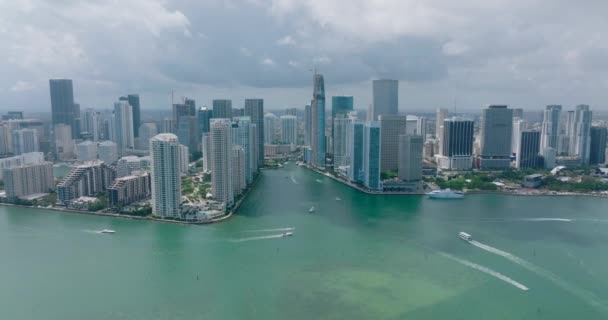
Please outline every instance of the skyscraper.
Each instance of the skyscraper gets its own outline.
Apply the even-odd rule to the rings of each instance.
[[[135,138],[139,137],[139,133],[138,131],[141,124],[140,105],[140,99],[138,94],[130,94],[126,96],[124,96],[119,98],[119,101],[127,101],[130,106],[132,107],[133,121],[133,125],[132,126],[134,131],[133,132]]]
[[[281,127],[281,143],[286,144],[290,144],[297,145],[297,120],[296,116],[286,115],[280,117]]]
[[[202,134],[202,146],[203,166],[203,170],[206,172],[212,171],[211,160],[212,159],[211,154],[211,143],[210,134],[207,132]]]
[[[305,108],[304,130],[304,143],[306,146],[310,146],[312,142],[312,110],[310,105],[306,105]]]
[[[338,170],[342,167],[346,167],[350,165],[350,160],[348,156],[347,134],[349,125],[353,120],[347,117],[343,114],[338,114],[333,120],[333,150],[334,170]]]
[[[443,136],[441,139],[443,154],[437,157],[439,167],[443,169],[452,170],[470,170],[472,167],[472,156],[474,129],[474,122],[470,120],[466,120],[455,118],[450,119],[445,119],[442,132]]]
[[[423,159],[422,155],[424,142],[421,135],[399,135],[399,158],[398,175],[400,180],[407,182],[414,182],[422,180],[422,169]]]
[[[592,116],[592,111],[590,111],[588,105],[578,105],[576,108],[575,118],[574,133],[574,155],[581,159],[581,163],[585,165],[589,164],[590,150],[590,135]]]
[[[557,150],[558,148],[560,121],[562,106],[560,105],[548,105],[545,109],[543,115],[543,119],[541,135],[541,143],[540,147],[542,155],[545,155],[545,149],[550,148]]]
[[[232,144],[241,146],[243,149],[245,160],[245,177],[247,185],[253,181],[253,175],[257,170],[255,158],[255,148],[253,136],[254,134],[250,116],[234,117],[233,119],[232,132]]]
[[[231,154],[232,158],[232,184],[234,197],[240,195],[246,187],[246,174],[245,170],[247,166],[246,164],[245,153],[244,148],[240,145],[233,145]]]
[[[441,140],[443,137],[443,131],[444,120],[448,117],[449,111],[448,113],[448,109],[443,108],[439,108],[436,112],[436,119],[435,136],[439,141],[439,147],[438,154],[442,155],[442,145]]]
[[[381,80],[373,80],[373,119],[378,120],[380,115],[398,115],[398,80],[381,79]]]
[[[77,120],[80,116],[76,114],[76,105],[74,101],[73,88],[71,79],[50,79],[49,81],[52,113],[52,121],[53,125],[60,124],[64,124],[68,125],[72,128],[72,132],[77,134],[79,131]]]
[[[151,165],[152,173],[152,204],[153,214],[157,215],[163,218],[181,218],[181,212],[180,208],[181,200],[181,194],[180,157],[180,145],[177,138],[174,134],[166,133],[154,136],[150,141],[150,150],[152,161]]]
[[[529,168],[536,168],[540,166],[540,159],[539,155],[540,151],[540,143],[541,133],[538,131],[530,131],[524,130],[519,132],[517,139],[516,159],[515,164],[516,168],[520,169]]]
[[[514,117],[513,119],[513,123],[512,127],[513,127],[512,133],[511,152],[513,154],[517,154],[518,147],[520,135],[521,132],[527,129],[528,129],[528,123],[524,120],[523,119]]]
[[[265,138],[264,144],[273,144],[276,140],[275,136],[276,130],[276,124],[279,120],[276,115],[272,113],[268,113],[264,115],[264,140]]]
[[[79,143],[78,143],[76,147],[77,151],[77,159],[82,162],[91,161],[97,160],[98,148],[98,143],[90,141],[84,141]]]
[[[256,161],[258,168],[264,165],[264,143],[265,139],[264,134],[264,103],[263,99],[245,99],[245,106],[244,115],[250,117],[255,130],[254,131],[254,140],[257,141],[257,147],[255,151],[258,157]]]
[[[24,128],[12,131],[12,143],[14,152],[16,155],[20,155],[24,153],[35,152],[39,152],[39,144],[37,135],[36,130]]]
[[[105,192],[115,178],[115,173],[114,169],[101,161],[97,160],[95,161],[87,162],[72,168],[70,172],[57,186],[57,199],[66,205],[73,199],[83,196],[96,196],[99,192]]]
[[[133,133],[134,131],[132,127],[133,125],[133,120],[132,107],[125,101],[119,101],[114,104],[115,130],[115,139],[118,146],[119,155],[123,155],[127,151],[125,150],[134,149],[134,137]]]
[[[46,193],[55,188],[53,173],[53,164],[50,162],[43,162],[39,164],[24,165],[11,167],[2,169],[3,171],[2,175],[5,186],[6,194],[7,198],[12,198],[35,194]]]
[[[381,147],[381,132],[380,123],[376,121],[368,121],[363,128],[363,159],[362,164],[363,178],[363,182],[366,187],[370,189],[377,190],[381,190]]]
[[[325,167],[326,148],[325,127],[325,103],[324,80],[322,75],[315,73],[313,80],[313,99],[311,103],[312,125],[312,137],[311,145],[312,155],[311,160],[313,165],[317,167]]]
[[[145,123],[141,124],[141,125],[138,131],[139,131],[139,144],[138,149],[143,150],[149,150],[149,145],[150,139],[158,134],[157,124],[152,122],[150,123]]]
[[[332,96],[332,119],[336,117],[336,115],[341,113],[345,115],[352,111],[353,111],[353,96]]]
[[[381,136],[382,151],[381,160],[381,172],[397,171],[398,168],[399,136],[407,133],[406,122],[407,124],[407,116],[391,115],[380,115],[379,120]]]
[[[286,115],[298,116],[297,108],[287,108],[286,111]]]
[[[232,102],[231,100],[223,99],[216,99],[212,101],[212,113],[214,118],[228,118],[228,119],[232,118]]]
[[[212,110],[206,107],[202,107],[198,112],[199,125],[199,129],[201,133],[208,133],[210,129],[210,120],[213,116],[213,114]]]
[[[513,119],[512,110],[505,105],[490,105],[482,111],[479,164],[481,169],[504,169],[509,168],[510,164],[511,146],[512,131]]]
[[[104,163],[111,164],[117,161],[118,159],[118,147],[116,143],[111,141],[105,141],[98,144],[98,154],[99,160],[103,161]]]
[[[230,119],[224,118],[212,118],[210,124],[211,153],[212,173],[212,191],[214,199],[219,202],[223,203],[225,207],[229,207],[233,204],[234,198],[232,179],[232,172],[233,168],[232,161],[232,136],[231,138],[232,123]]]
[[[608,129],[604,127],[591,127],[590,132],[590,149],[589,164],[594,165],[600,164],[604,164],[606,159],[605,160],[606,147],[607,141]]]
[[[362,181],[363,161],[363,156],[364,142],[363,138],[364,132],[364,122],[358,120],[354,120],[348,124],[346,136],[347,140],[347,156],[349,160],[348,176],[351,181]]]
[[[86,133],[90,136],[93,141],[99,141],[99,122],[98,115],[97,111],[92,108],[87,108],[83,113],[81,117],[81,133]]]
[[[428,133],[428,120],[427,118],[423,116],[419,116],[418,118],[417,116],[416,128],[415,135],[419,135],[422,137],[423,141],[425,141]]]
[[[184,103],[180,104],[173,104],[173,117],[176,127],[175,131],[181,144],[187,146],[190,152],[197,152],[200,148],[199,120],[196,113],[195,101],[192,99],[185,98]]]

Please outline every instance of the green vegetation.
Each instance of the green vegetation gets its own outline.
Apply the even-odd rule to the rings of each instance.
[[[182,180],[182,193],[185,194],[189,194],[193,192],[194,191],[194,187],[192,178],[190,177],[183,177]]]
[[[125,210],[120,210],[119,213],[122,214],[136,216],[147,216],[152,214],[152,208],[149,206],[142,206],[144,207],[139,207],[135,209]]]
[[[381,175],[381,180],[393,179],[398,177],[398,173],[395,171],[389,171],[385,172],[382,172]]]
[[[107,193],[98,193],[95,197],[99,200],[97,201],[89,204],[88,207],[88,211],[92,211],[93,212],[102,210],[107,208],[109,202]]]
[[[608,191],[608,183],[602,182],[601,180],[591,177],[583,177],[580,182],[561,181],[554,176],[548,176],[544,178],[542,188],[549,190],[555,191],[566,192],[581,192],[604,191]]]
[[[435,184],[437,184],[440,188],[444,189],[448,188],[456,190],[464,190],[462,189],[476,190],[493,191],[499,189],[496,185],[491,182],[496,179],[488,173],[468,173],[461,176],[446,180],[438,178],[434,179]]]

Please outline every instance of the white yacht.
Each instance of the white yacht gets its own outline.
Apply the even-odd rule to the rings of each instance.
[[[104,229],[99,232],[101,233],[110,234],[114,234],[115,232],[114,230],[108,229]]]
[[[293,232],[286,232],[282,234],[282,237],[288,237],[293,235]]]
[[[472,236],[469,234],[464,232],[460,232],[459,235],[460,238],[467,241],[472,241]]]
[[[460,191],[456,191],[449,189],[443,189],[439,190],[434,190],[426,194],[430,197],[428,198],[443,199],[461,199],[464,197],[464,193]]]
[[[309,209],[309,213],[312,213],[316,211],[314,210],[316,210],[314,206],[313,206]]]

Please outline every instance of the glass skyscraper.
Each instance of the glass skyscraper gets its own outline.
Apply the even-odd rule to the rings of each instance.
[[[321,167],[325,167],[326,138],[325,137],[325,102],[324,81],[323,76],[319,74],[315,74],[313,80],[313,99],[311,104],[312,118],[312,142],[311,140],[312,157],[311,161],[314,166]]]
[[[74,101],[72,79],[50,79],[49,81],[52,113],[52,121],[53,125],[62,124],[70,125],[73,136],[79,135],[78,128],[78,119],[80,118],[79,111]]]
[[[380,160],[381,154],[380,123],[376,121],[370,121],[365,124],[363,131],[363,174],[364,178],[363,181],[365,186],[370,189],[379,190],[381,186]]]
[[[372,107],[373,115],[373,120],[378,120],[380,115],[398,115],[398,80],[381,79],[383,80],[373,80],[373,103]]]

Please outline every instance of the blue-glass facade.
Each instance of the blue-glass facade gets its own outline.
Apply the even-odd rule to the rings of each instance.
[[[323,76],[315,73],[313,81],[313,99],[311,105],[313,115],[312,116],[313,121],[312,126],[313,137],[311,145],[313,155],[312,160],[312,164],[318,167],[325,167],[326,149],[325,126],[325,104],[324,81]]]
[[[341,113],[346,114],[349,112],[354,110],[353,101],[353,97],[351,96],[333,96],[332,99],[332,119],[335,118],[338,113]]]
[[[353,134],[349,139],[350,145],[348,146],[349,150],[350,162],[349,173],[349,177],[351,181],[362,181],[363,156],[363,152],[364,142],[363,144],[364,122],[354,121],[350,125],[349,134]]]
[[[380,161],[381,150],[380,139],[380,123],[375,121],[371,121],[365,124],[363,135],[363,160],[364,184],[368,189],[381,190]]]
[[[212,110],[205,107],[198,111],[198,115],[199,127],[201,131],[201,133],[205,133],[209,132],[210,126],[210,120],[213,116],[213,114]]]

